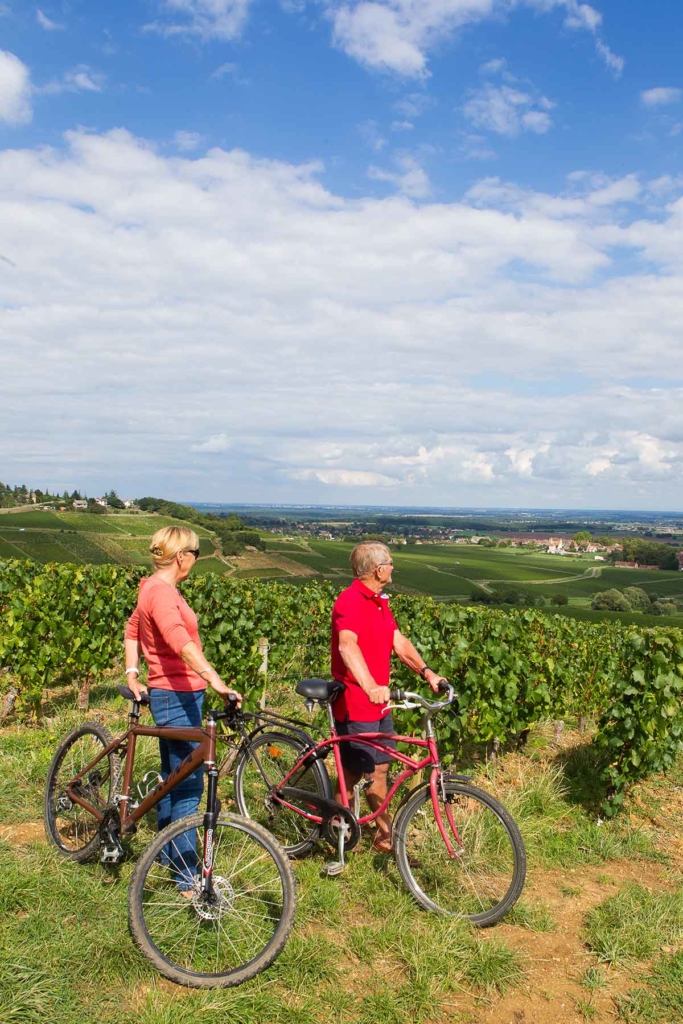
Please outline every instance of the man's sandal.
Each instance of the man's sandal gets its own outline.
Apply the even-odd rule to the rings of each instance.
[[[373,851],[383,854],[389,854],[393,852],[393,844],[389,834],[379,833],[374,837],[371,847]]]

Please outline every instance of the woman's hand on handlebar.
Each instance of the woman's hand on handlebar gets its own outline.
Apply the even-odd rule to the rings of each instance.
[[[225,685],[216,672],[212,672],[210,677],[207,680],[211,686],[218,694],[224,698],[232,696],[237,700],[237,707],[240,707],[243,699],[241,694],[232,688]]]

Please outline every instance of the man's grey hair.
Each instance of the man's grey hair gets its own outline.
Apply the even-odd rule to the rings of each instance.
[[[380,542],[374,541],[362,541],[354,547],[351,553],[350,560],[354,576],[359,579],[369,576],[378,565],[391,560],[391,554],[387,546]]]

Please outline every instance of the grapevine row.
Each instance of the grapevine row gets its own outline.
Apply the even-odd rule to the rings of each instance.
[[[464,740],[504,742],[539,721],[589,714],[598,720],[594,742],[604,762],[603,777],[609,797],[607,809],[611,814],[621,805],[626,787],[642,775],[668,767],[683,746],[683,630],[668,627],[647,629],[613,622],[587,623],[535,610],[507,610],[439,604],[429,598],[398,595],[391,602],[399,624],[425,657],[451,680],[461,696],[456,712],[440,723],[440,734],[454,751]],[[142,569],[107,566],[38,565],[30,561],[0,562],[0,695],[10,687],[18,693],[17,711],[39,715],[46,688],[70,685],[82,689],[120,661],[124,626],[135,604]],[[182,591],[198,616],[205,653],[226,681],[233,681],[247,696],[247,707],[256,708],[265,684],[257,643],[262,636],[270,640],[270,675],[291,683],[306,675],[329,675],[329,615],[338,587],[321,581],[300,587],[207,575],[184,582]],[[411,688],[415,678],[401,665],[394,674],[394,683]]]

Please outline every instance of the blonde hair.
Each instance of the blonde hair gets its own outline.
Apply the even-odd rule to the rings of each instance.
[[[377,566],[386,560],[391,560],[391,554],[387,546],[380,542],[374,541],[362,541],[353,548],[350,558],[353,571],[355,577],[361,579],[370,575]]]
[[[199,541],[195,532],[186,527],[169,526],[159,529],[152,537],[149,548],[155,569],[164,568],[172,563],[177,553],[184,550],[199,549]]]

